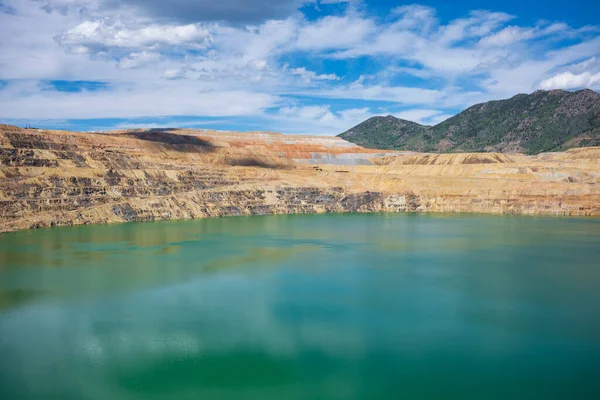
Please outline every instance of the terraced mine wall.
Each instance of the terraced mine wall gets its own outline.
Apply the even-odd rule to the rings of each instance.
[[[589,148],[529,157],[519,154],[455,154],[449,155],[405,154],[364,149],[338,138],[284,135],[264,132],[246,133],[179,130],[141,130],[104,133],[87,133],[25,129],[4,125],[0,129],[0,231],[82,224],[245,215],[345,212],[468,212],[579,215],[600,215],[600,148]]]

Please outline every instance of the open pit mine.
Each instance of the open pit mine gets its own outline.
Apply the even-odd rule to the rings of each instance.
[[[34,228],[87,224],[246,215],[349,212],[464,212],[517,214],[600,215],[600,147],[572,149],[562,153],[544,153],[534,156],[520,154],[480,153],[430,154],[366,149],[336,137],[287,135],[262,132],[218,132],[206,130],[160,129],[101,132],[76,132],[26,129],[0,124],[0,232]]]

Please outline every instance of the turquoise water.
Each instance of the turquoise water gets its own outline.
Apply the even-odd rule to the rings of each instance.
[[[63,228],[0,234],[0,399],[569,399],[600,399],[600,219],[404,214],[344,214],[252,217]]]

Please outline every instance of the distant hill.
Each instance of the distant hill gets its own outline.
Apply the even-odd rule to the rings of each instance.
[[[372,117],[338,136],[346,140],[367,148],[388,149],[396,149],[412,137],[419,135],[429,127],[417,123],[397,118],[390,115],[385,117],[381,116]]]
[[[488,102],[475,105],[441,123],[434,126],[426,126],[390,116],[384,117],[373,117],[337,136],[367,148],[407,150],[430,152],[450,152],[483,151],[510,152],[514,151],[535,154],[546,151],[556,151],[574,147],[600,146],[600,94],[588,89],[572,92],[558,90],[544,91],[540,90],[530,94],[519,94],[509,99]]]

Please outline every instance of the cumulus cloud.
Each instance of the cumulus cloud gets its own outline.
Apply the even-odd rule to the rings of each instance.
[[[96,53],[109,50],[113,48],[126,48],[130,49],[153,48],[161,46],[181,46],[194,49],[201,49],[210,45],[211,37],[209,32],[196,24],[180,25],[163,25],[151,24],[144,26],[128,27],[119,20],[109,22],[102,20],[96,21],[85,21],[63,33],[55,37],[56,41],[67,50],[76,53]]]
[[[581,52],[581,46],[575,46],[569,51],[565,51],[553,54],[561,62],[561,66],[558,68],[549,69],[544,78],[540,80],[538,88],[547,90],[552,89],[563,89],[600,88],[600,63],[597,57],[591,57],[578,62],[570,63],[580,58]],[[600,45],[600,41],[596,42]]]
[[[579,74],[575,74],[571,72],[563,72],[544,80],[540,84],[541,89],[572,89],[579,88],[594,87],[600,84],[600,72],[593,74],[589,72],[584,72]]]

